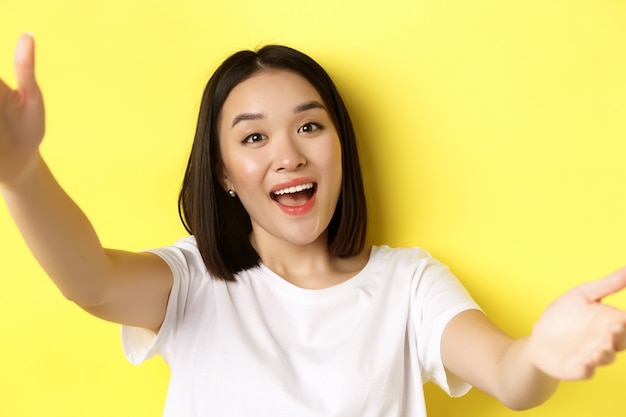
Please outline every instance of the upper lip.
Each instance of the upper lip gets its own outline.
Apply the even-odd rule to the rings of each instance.
[[[273,187],[270,192],[272,195],[276,192],[284,189],[310,183],[316,184],[317,183],[313,180],[309,178],[298,178],[292,180],[286,181],[278,184]]]

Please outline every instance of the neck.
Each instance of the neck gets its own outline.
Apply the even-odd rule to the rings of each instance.
[[[259,254],[264,265],[287,281],[299,287],[307,289],[318,289],[327,288],[341,283],[352,277],[364,267],[369,257],[369,252],[365,250],[362,255],[350,258],[340,258],[331,256],[328,249],[327,234],[323,233],[316,241],[306,244],[298,244],[277,240],[270,242],[271,238],[259,240],[259,236],[251,235],[251,242]]]

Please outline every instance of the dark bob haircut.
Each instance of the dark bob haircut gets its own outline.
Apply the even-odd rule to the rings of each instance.
[[[350,257],[359,254],[364,249],[367,219],[365,195],[354,130],[347,110],[332,80],[323,68],[308,56],[290,47],[271,45],[256,51],[240,51],[227,58],[218,68],[209,80],[202,97],[195,136],[179,198],[179,214],[186,230],[195,237],[199,251],[210,274],[219,279],[235,281],[235,273],[259,265],[261,258],[250,243],[251,223],[250,218],[239,199],[230,197],[219,182],[222,169],[218,132],[219,121],[223,105],[233,88],[243,81],[261,71],[286,70],[299,74],[311,83],[320,95],[329,112],[340,139],[342,154],[342,188],[336,208],[328,227],[328,243],[330,255],[341,257]]]

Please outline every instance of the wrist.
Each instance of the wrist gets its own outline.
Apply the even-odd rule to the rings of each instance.
[[[13,194],[20,193],[30,188],[30,184],[33,184],[45,168],[45,163],[39,152],[38,152],[26,161],[22,161],[22,166],[20,170],[15,172],[0,182],[0,192],[6,196]]]

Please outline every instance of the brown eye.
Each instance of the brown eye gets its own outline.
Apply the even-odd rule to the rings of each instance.
[[[308,133],[316,131],[322,129],[322,126],[316,123],[312,122],[305,124],[298,129],[298,133]]]
[[[242,143],[257,143],[265,139],[265,136],[261,134],[257,133],[253,133],[245,137],[242,141]]]

